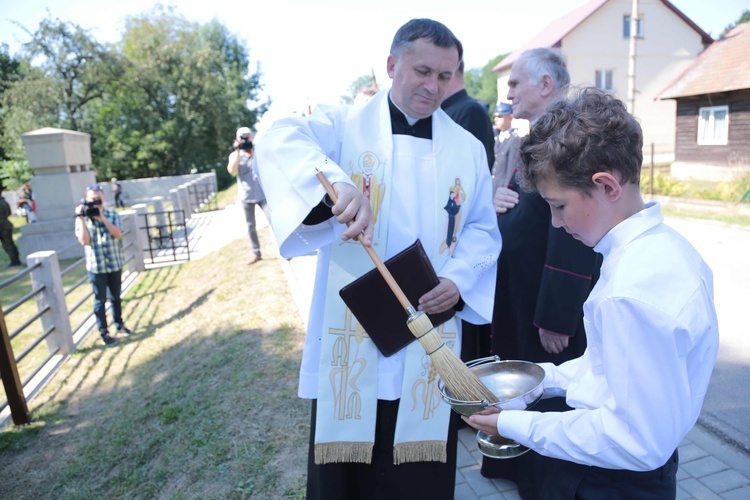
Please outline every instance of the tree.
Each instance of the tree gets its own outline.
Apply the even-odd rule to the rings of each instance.
[[[492,71],[492,68],[500,62],[508,54],[504,54],[495,57],[481,68],[474,68],[465,72],[465,81],[467,93],[473,98],[490,105],[490,110],[493,110],[498,100],[497,89],[497,74]]]
[[[123,178],[185,174],[193,169],[225,161],[236,130],[239,126],[253,127],[270,103],[248,107],[256,101],[261,88],[259,71],[249,74],[249,55],[241,42],[216,20],[203,25],[193,23],[174,13],[174,9],[157,5],[152,11],[127,19],[123,41],[117,46],[124,61],[125,74],[99,108],[95,128],[97,141],[92,147],[99,159],[98,169],[103,173]]]
[[[114,54],[93,38],[88,31],[75,24],[57,19],[46,18],[41,22],[36,32],[32,33],[22,27],[32,38],[22,46],[29,60],[41,60],[39,67],[49,84],[43,86],[46,92],[52,91],[59,94],[56,99],[58,116],[55,125],[74,130],[84,129],[83,115],[86,106],[103,96],[108,82],[118,79],[122,73],[121,66]],[[40,90],[35,81],[24,92]]]
[[[19,135],[15,132],[16,120],[11,116],[16,111],[9,105],[12,101],[6,93],[14,85],[23,78],[24,74],[25,61],[10,55],[7,44],[1,44],[0,49],[0,177],[4,182],[6,189],[14,190],[31,177],[31,172],[26,162],[25,153]]]
[[[722,37],[731,29],[735,27],[740,24],[746,23],[746,22],[750,21],[750,10],[744,10],[740,17],[735,22],[728,25],[721,33],[720,37]]]
[[[340,100],[342,104],[352,104],[355,98],[360,91],[365,88],[374,87],[376,83],[373,75],[363,75],[356,78],[349,86],[349,93],[341,96]]]
[[[86,117],[90,108],[102,96],[110,81],[117,79],[120,73],[117,61],[107,49],[97,42],[82,28],[72,23],[48,17],[41,22],[38,29],[33,33],[21,26],[31,39],[22,45],[22,57],[17,64],[11,62],[9,68],[15,68],[17,75],[2,74],[2,127],[0,135],[0,148],[4,157],[0,165],[1,175],[8,180],[9,185],[15,187],[30,179],[33,174],[28,165],[20,134],[45,126],[87,131]],[[36,66],[31,66],[29,61],[39,62]]]

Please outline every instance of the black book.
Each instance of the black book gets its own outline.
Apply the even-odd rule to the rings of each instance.
[[[339,294],[358,321],[383,355],[389,357],[416,339],[407,326],[408,315],[376,267],[375,268],[341,289]],[[419,240],[414,243],[384,263],[411,304],[416,309],[418,305],[418,299],[439,284],[439,280]],[[454,316],[456,310],[452,309],[438,314],[428,314],[434,327],[441,325]]]

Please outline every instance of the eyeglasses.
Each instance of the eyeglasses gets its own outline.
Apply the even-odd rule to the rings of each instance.
[[[101,185],[89,185],[88,187],[87,185],[87,190],[92,191],[103,191],[103,189]]]

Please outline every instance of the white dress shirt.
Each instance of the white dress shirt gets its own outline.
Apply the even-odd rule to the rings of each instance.
[[[678,233],[664,224],[659,205],[652,203],[608,232],[595,248],[604,258],[600,279],[584,305],[584,319],[588,348],[580,358],[556,366],[545,363],[545,395],[566,395],[567,402],[574,410],[563,413],[540,413],[532,411],[504,411],[499,415],[497,427],[501,435],[514,439],[543,455],[579,463],[613,469],[648,471],[663,466],[697,420],[707,388],[719,347],[718,327],[713,298],[712,273],[697,251]]]

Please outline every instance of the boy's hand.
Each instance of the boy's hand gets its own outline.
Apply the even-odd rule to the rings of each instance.
[[[467,417],[462,415],[461,418],[468,424],[475,429],[480,430],[490,435],[499,436],[499,433],[497,429],[497,422],[500,411],[498,408],[492,407],[487,407],[482,411]]]

